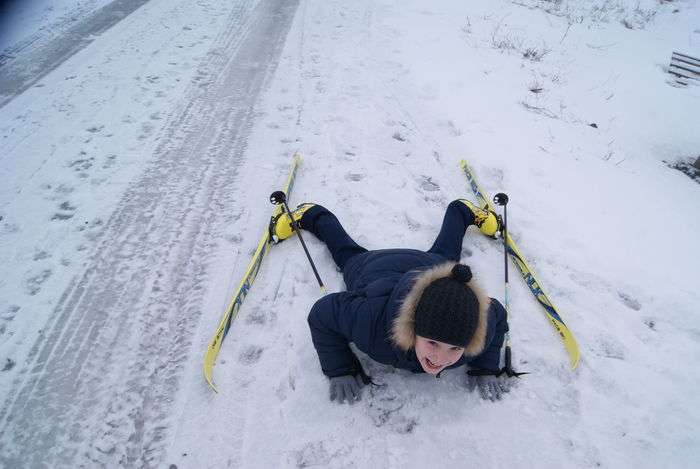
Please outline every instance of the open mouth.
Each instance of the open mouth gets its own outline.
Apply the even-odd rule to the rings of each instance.
[[[425,356],[425,361],[428,366],[431,370],[438,370],[442,368],[442,366],[435,364],[426,357]]]

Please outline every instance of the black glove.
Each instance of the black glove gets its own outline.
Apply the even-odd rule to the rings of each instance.
[[[483,375],[481,376],[467,376],[467,386],[470,392],[472,392],[478,388],[481,398],[485,400],[495,401],[501,399],[504,394],[509,392],[511,388],[512,379],[505,376],[498,377],[493,375]]]
[[[359,374],[355,376],[348,375],[330,378],[330,400],[342,403],[345,399],[350,405],[361,399],[361,390],[365,385],[361,375]]]

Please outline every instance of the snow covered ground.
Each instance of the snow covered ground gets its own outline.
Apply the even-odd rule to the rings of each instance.
[[[55,36],[56,32],[67,29],[68,26],[88,17],[111,1],[107,0],[4,0],[0,5],[2,33],[0,37],[0,49],[7,53],[8,49],[13,51],[36,43],[37,38]]]
[[[7,467],[621,467],[692,467],[700,458],[700,369],[700,339],[697,234],[700,229],[700,185],[668,164],[700,156],[697,110],[700,86],[676,87],[665,70],[673,50],[700,57],[700,9],[695,1],[618,0],[416,1],[265,0],[220,2],[212,0],[64,1],[49,15],[43,2],[5,14],[1,48],[0,83],[0,303],[0,465]],[[438,380],[364,362],[382,387],[366,389],[363,400],[352,407],[332,404],[309,335],[305,318],[319,291],[298,243],[289,241],[273,248],[221,350],[213,375],[221,393],[212,394],[200,374],[204,352],[272,210],[266,198],[283,183],[293,152],[303,156],[291,202],[316,201],[332,209],[359,242],[369,248],[400,247],[429,248],[450,200],[471,195],[457,164],[466,157],[489,193],[508,192],[510,231],[579,342],[583,359],[575,372],[569,370],[564,348],[520,278],[511,280],[511,328],[517,368],[531,372],[502,403],[485,402],[465,390],[461,369],[446,373]],[[498,243],[468,232],[463,257],[491,296],[502,299],[502,253]],[[342,280],[324,246],[309,236],[307,242],[329,291],[343,290]],[[37,53],[63,49],[55,63],[33,61]],[[101,30],[108,12],[132,8]],[[69,16],[82,26],[62,26]],[[83,39],[75,31],[100,31]]]

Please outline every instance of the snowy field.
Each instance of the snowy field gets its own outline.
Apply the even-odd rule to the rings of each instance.
[[[700,7],[695,0],[484,0],[480,1],[198,0],[37,0],[1,4],[0,40],[0,467],[244,467],[388,467],[687,468],[700,462],[700,328],[697,239],[700,228],[700,184],[671,165],[700,157],[700,85],[677,86],[666,70],[673,50],[700,58]],[[316,201],[333,210],[358,242],[368,248],[430,248],[450,200],[472,196],[458,165],[465,157],[488,193],[508,192],[510,232],[579,343],[582,361],[574,372],[558,337],[522,280],[511,270],[511,332],[517,369],[530,372],[502,402],[487,402],[466,391],[462,369],[445,372],[439,380],[363,361],[381,387],[368,388],[355,406],[331,404],[305,319],[320,292],[300,246],[293,239],[271,249],[213,368],[219,394],[208,388],[201,373],[203,354],[269,220],[269,193],[282,187],[294,152],[303,156],[290,202]],[[501,246],[474,231],[467,234],[462,257],[491,297],[503,300]],[[329,291],[344,290],[342,279],[321,242],[305,237]]]

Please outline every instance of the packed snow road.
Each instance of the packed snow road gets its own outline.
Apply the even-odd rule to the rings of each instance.
[[[213,241],[230,217],[217,213],[242,183],[237,177],[259,94],[276,65],[298,2],[263,0],[256,2],[238,1],[221,8],[201,1],[196,9],[188,2],[153,1],[121,20],[116,26],[68,60],[84,37],[57,37],[50,57],[29,75],[19,70],[3,75],[3,96],[20,95],[3,109],[3,127],[8,132],[10,116],[23,97],[21,93],[42,77],[43,88],[28,88],[32,99],[45,100],[64,61],[83,87],[100,85],[84,81],[105,79],[103,72],[91,76],[91,57],[108,54],[108,61],[123,62],[132,51],[154,46],[151,56],[172,55],[180,45],[179,36],[192,30],[192,22],[204,28],[199,40],[209,44],[184,95],[161,129],[145,171],[127,186],[110,217],[85,222],[94,243],[81,249],[91,250],[51,310],[36,313],[34,344],[27,344],[26,358],[17,357],[15,380],[5,385],[0,413],[0,465],[7,467],[87,467],[95,465],[141,467],[159,464],[165,436],[170,430],[171,408],[200,314],[205,268]],[[21,231],[45,219],[21,220],[22,188],[36,187],[53,162],[45,161],[33,165],[29,154],[26,172],[3,194],[5,226],[14,221],[10,235],[22,236]],[[3,170],[18,165],[10,162],[30,136],[19,133],[39,130],[35,124],[33,129],[11,128],[3,144]],[[81,209],[66,201],[51,221],[81,227],[83,216],[72,216]],[[82,25],[83,34],[97,34],[113,24],[111,15],[101,15],[92,24]],[[60,273],[48,267],[43,277],[34,278],[33,296],[40,295],[41,284]],[[77,190],[55,182],[65,175],[59,173],[47,186],[74,198]],[[154,71],[135,85],[157,87],[160,78],[156,64],[150,64]],[[153,34],[157,44],[140,44],[135,38],[152,34],[156,24],[167,25],[160,34]],[[73,165],[88,175],[95,159],[84,150],[84,160]],[[31,309],[15,295],[12,310],[21,315]],[[114,113],[133,114],[117,100],[108,102]],[[80,93],[66,97],[64,107],[79,107]],[[110,132],[109,124],[91,129],[96,136]],[[94,210],[109,209],[110,200],[95,203]],[[144,146],[148,143],[149,127],[142,125]],[[2,252],[8,266],[12,265],[10,252]],[[138,8],[140,2],[113,2]],[[46,248],[40,258],[58,255]],[[93,173],[84,178],[100,184]]]

